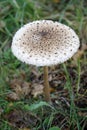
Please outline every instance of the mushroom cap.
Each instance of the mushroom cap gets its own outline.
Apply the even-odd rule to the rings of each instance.
[[[62,63],[69,59],[70,58],[76,53],[78,49],[80,44],[79,43],[79,39],[75,32],[69,27],[65,25],[58,22],[54,22],[50,20],[39,20],[41,21],[37,21],[31,22],[25,25],[19,29],[16,33],[13,38],[11,49],[12,47],[12,50],[13,54],[20,60],[28,64],[32,64],[38,66],[48,66],[57,64]]]

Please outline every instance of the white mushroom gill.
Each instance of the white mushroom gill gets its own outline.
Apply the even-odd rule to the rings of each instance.
[[[69,27],[63,24],[56,22],[54,22],[50,20],[42,20],[38,21],[35,21],[27,24],[22,27],[16,33],[13,39],[12,44],[12,51],[15,56],[20,60],[28,64],[32,64],[38,66],[48,66],[58,64],[63,62],[67,60],[73,56],[77,51],[79,47],[79,41],[78,37],[74,31]]]

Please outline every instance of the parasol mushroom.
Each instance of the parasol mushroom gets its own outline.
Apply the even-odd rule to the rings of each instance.
[[[77,51],[79,47],[79,39],[75,32],[69,27],[65,25],[58,22],[54,22],[50,20],[39,20],[32,22],[31,22],[25,25],[18,30],[14,36],[13,39],[11,48],[13,53],[19,60],[28,64],[30,64],[38,66],[43,66],[44,70],[44,91],[45,99],[47,102],[51,102],[49,89],[48,74],[48,66],[59,64],[64,62],[73,56]]]

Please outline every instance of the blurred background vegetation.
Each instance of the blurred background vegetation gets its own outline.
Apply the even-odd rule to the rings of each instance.
[[[60,127],[61,130],[87,130],[87,99],[86,101],[87,95],[87,1],[85,0],[0,0],[0,130],[51,130],[51,128],[54,127],[52,130],[59,130],[55,126]],[[56,92],[51,88],[53,92],[52,95],[52,101],[54,102],[54,106],[51,106],[46,103],[41,101],[44,98],[41,96],[37,97],[31,96],[32,97],[22,95],[21,98],[15,97],[8,98],[8,95],[12,96],[13,93],[11,94],[15,82],[17,82],[16,86],[17,85],[21,86],[19,82],[21,80],[25,80],[28,86],[30,82],[37,82],[35,80],[37,71],[33,72],[34,69],[30,66],[24,64],[17,60],[13,55],[11,51],[11,46],[12,38],[15,33],[20,27],[29,22],[36,20],[40,20],[42,19],[51,20],[60,22],[65,24],[69,26],[75,30],[78,35],[80,39],[81,45],[77,54],[72,60],[70,60],[64,64],[55,67],[55,75],[59,73],[57,81],[61,77],[66,77],[64,81],[64,78],[61,83],[57,83],[56,86],[60,85],[59,90],[56,89],[55,90]],[[41,76],[37,77],[38,83],[42,81],[42,68],[39,68],[38,72]],[[66,89],[61,89],[61,94],[57,91],[59,91],[61,86]],[[63,99],[67,105],[63,107]],[[55,86],[53,79],[50,83]],[[50,69],[50,74],[53,75],[53,73]],[[60,98],[54,96],[58,94]],[[69,96],[65,96],[66,92]],[[14,92],[18,93],[18,90]],[[33,73],[33,78],[31,75]],[[61,84],[64,82],[66,84]]]

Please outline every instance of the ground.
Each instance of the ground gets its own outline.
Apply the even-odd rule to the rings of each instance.
[[[87,2],[84,0],[77,1],[79,0],[39,0],[0,0],[0,130],[58,130],[59,127],[62,130],[87,130],[87,7]],[[58,21],[69,26],[75,30],[80,39],[80,47],[76,55],[75,55],[69,60],[63,64],[58,65],[49,67],[49,78],[51,97],[52,102],[53,103],[49,104],[44,101],[43,92],[43,67],[38,67],[27,65],[23,63],[16,59],[14,55],[12,54],[11,49],[12,38],[17,30],[23,25],[31,21],[38,20],[42,19],[50,19],[54,21]]]

